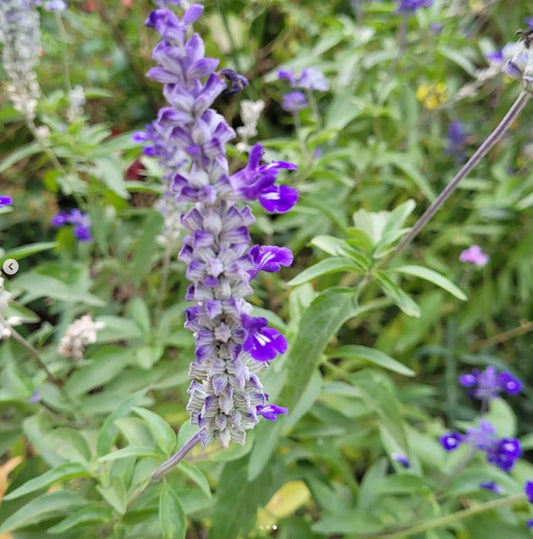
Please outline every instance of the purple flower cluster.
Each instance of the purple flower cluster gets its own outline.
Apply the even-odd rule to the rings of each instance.
[[[149,142],[144,152],[165,159],[165,178],[177,203],[191,208],[181,216],[182,225],[189,234],[185,239],[178,258],[187,264],[186,276],[191,282],[185,298],[195,304],[187,309],[185,327],[194,332],[196,360],[190,366],[190,398],[187,408],[191,415],[191,422],[200,427],[203,446],[215,439],[225,446],[232,440],[243,445],[246,430],[254,427],[261,416],[272,421],[288,410],[269,403],[258,376],[273,358],[287,349],[287,341],[276,329],[267,327],[267,319],[251,317],[252,306],[243,299],[253,292],[249,282],[260,271],[272,272],[292,263],[292,255],[288,249],[271,246],[250,246],[249,226],[255,221],[250,208],[239,203],[256,200],[269,212],[286,212],[297,202],[298,194],[295,189],[276,183],[280,170],[295,170],[294,164],[276,161],[262,165],[263,149],[259,144],[252,148],[247,166],[235,173],[230,174],[224,145],[236,135],[224,118],[211,107],[215,99],[225,90],[227,80],[230,92],[245,87],[245,79],[228,70],[215,72],[219,60],[204,57],[204,43],[196,32],[187,38],[188,29],[201,15],[204,7],[192,4],[181,17],[167,9],[157,9],[150,13],[146,25],[159,33],[162,38],[151,55],[158,65],[147,74],[164,85],[164,95],[170,105],[161,109],[157,118],[143,134],[137,135],[138,141]]]
[[[292,88],[303,89],[309,91],[313,90],[322,91],[327,91],[329,88],[329,82],[321,71],[313,67],[303,69],[299,74],[292,70],[278,70],[278,78],[288,80]],[[295,90],[283,95],[282,108],[289,112],[295,113],[308,107],[308,102],[306,94],[300,90]]]
[[[60,212],[52,219],[51,224],[54,226],[58,227],[68,224],[74,225],[74,234],[78,240],[84,242],[91,241],[92,237],[90,230],[91,222],[90,217],[86,214],[77,209],[73,209],[68,212]]]
[[[456,449],[463,443],[468,444],[486,453],[488,462],[498,467],[502,470],[506,472],[510,471],[519,457],[523,454],[519,440],[515,438],[498,438],[494,437],[495,431],[494,427],[486,420],[480,420],[479,424],[479,428],[468,428],[466,434],[461,434],[456,431],[453,431],[440,437],[440,443],[446,451],[451,451]]]
[[[489,255],[483,252],[480,246],[476,245],[472,245],[471,247],[462,251],[459,257],[459,261],[465,263],[470,263],[479,266],[483,266],[487,264],[490,258]]]
[[[445,152],[453,156],[457,164],[465,158],[464,148],[468,137],[465,131],[464,124],[459,121],[452,121],[448,127],[448,144],[445,150]]]
[[[4,195],[0,195],[0,209],[4,207],[4,206],[11,205],[12,203],[12,198],[9,196]]]
[[[499,397],[500,393],[504,392],[510,395],[515,395],[520,393],[522,389],[522,384],[520,380],[516,378],[506,371],[498,372],[493,366],[489,366],[483,371],[475,369],[470,373],[459,376],[459,382],[463,387],[472,388],[469,392],[470,397],[471,396],[487,402]]]
[[[39,6],[43,6],[47,11],[54,12],[64,12],[67,8],[67,2],[63,0],[48,0],[43,2],[42,0],[33,0],[34,5]]]
[[[398,5],[397,10],[398,13],[406,14],[411,15],[415,13],[419,9],[423,7],[431,7],[433,4],[432,0],[396,0]]]

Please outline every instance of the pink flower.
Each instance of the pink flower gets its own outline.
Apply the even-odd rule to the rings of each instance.
[[[481,248],[477,245],[473,245],[462,252],[459,257],[460,262],[469,263],[479,266],[483,266],[487,264],[489,260],[489,255],[483,252]]]

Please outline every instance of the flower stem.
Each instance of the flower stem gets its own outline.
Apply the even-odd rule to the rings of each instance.
[[[195,434],[180,448],[178,452],[173,455],[166,461],[158,467],[151,477],[150,482],[155,483],[162,479],[171,469],[178,465],[181,460],[200,442],[201,438],[200,438],[202,430],[200,430]]]
[[[66,93],[68,100],[72,87],[70,76],[69,66],[68,43],[68,39],[61,13],[56,11],[56,18],[58,26],[60,38],[63,44],[62,50],[63,74]]]
[[[392,532],[372,534],[364,534],[363,537],[373,537],[382,539],[400,539],[418,534],[436,528],[449,525],[455,522],[480,513],[503,506],[511,504],[525,499],[525,494],[521,493],[501,498],[496,499],[488,502],[479,504],[457,512],[432,520],[427,521],[412,527],[406,528]]]
[[[154,321],[154,326],[157,327],[162,313],[163,304],[163,300],[167,286],[169,272],[169,268],[170,264],[173,246],[174,241],[168,240],[164,256],[163,263],[161,282]]]
[[[149,480],[139,487],[130,500],[127,505],[126,513],[130,509],[141,496],[148,488],[151,485],[158,482],[188,454],[200,441],[200,435],[202,431],[201,429],[196,433],[179,449],[180,450],[169,458],[169,459],[159,466],[151,476]]]
[[[471,172],[480,161],[503,136],[518,116],[528,101],[531,96],[527,92],[522,91],[508,112],[499,124],[456,175],[424,213],[415,224],[409,233],[401,240],[396,249],[390,258],[395,257],[412,242],[426,224],[428,223],[458,186],[461,181]]]

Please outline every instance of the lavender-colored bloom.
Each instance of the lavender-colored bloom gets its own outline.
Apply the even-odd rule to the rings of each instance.
[[[260,271],[264,271],[272,273],[280,270],[282,266],[290,266],[293,260],[293,256],[290,250],[286,247],[266,246],[255,245],[250,250],[250,255],[254,263],[254,268],[250,271],[251,279]]]
[[[533,504],[533,481],[526,481],[524,487],[524,491],[528,499],[529,503]]]
[[[460,262],[466,263],[470,263],[479,266],[483,266],[487,264],[490,258],[489,255],[483,252],[480,246],[476,245],[473,245],[467,249],[462,251],[459,257]]]
[[[439,438],[441,444],[446,451],[451,451],[457,449],[463,440],[463,436],[454,431],[444,435]]]
[[[469,391],[469,395],[487,402],[499,396],[502,391],[512,395],[520,393],[522,389],[522,385],[519,379],[516,378],[506,371],[498,372],[493,366],[489,366],[483,371],[475,369],[470,373],[459,376],[459,382],[463,387],[474,388]]]
[[[433,4],[432,0],[396,0],[398,4],[397,11],[398,13],[410,15],[414,14],[417,10],[423,7],[431,7]]]
[[[526,526],[531,529],[533,528],[533,519],[528,519],[526,522]]]
[[[38,10],[30,0],[1,0],[0,5],[0,42],[3,46],[2,51],[2,63],[8,78],[7,94],[15,109],[24,115],[26,119],[32,121],[35,117],[35,111],[40,94],[40,90],[34,68],[37,63],[40,50],[40,22]]]
[[[44,7],[47,11],[54,12],[62,12],[66,10],[67,8],[67,3],[63,0],[51,0],[49,1],[45,1],[44,3]]]
[[[443,29],[444,26],[443,23],[439,22],[435,22],[430,25],[430,28],[433,33],[433,34],[437,35],[441,33]]]
[[[225,94],[230,95],[237,93],[243,90],[243,88],[249,86],[248,80],[244,76],[239,74],[233,70],[227,68],[220,70],[220,74],[227,80],[229,84],[229,88],[224,91]]]
[[[445,152],[453,156],[456,162],[462,161],[465,157],[464,148],[468,137],[465,131],[463,122],[458,121],[452,121],[448,127],[448,143]]]
[[[490,61],[491,62],[499,63],[503,63],[505,58],[504,55],[503,49],[498,49],[498,50],[490,52],[485,55],[486,59]]]
[[[4,206],[11,205],[12,203],[12,198],[9,196],[4,195],[0,195],[0,209],[4,207]]]
[[[41,398],[41,397],[38,390],[33,390],[32,395],[28,400],[28,403],[33,404],[40,402]]]
[[[528,93],[533,94],[533,50],[525,47],[525,43],[520,43],[520,50],[510,59],[509,59],[502,69],[502,71],[511,77],[521,82],[522,88]]]
[[[284,94],[281,106],[286,111],[294,113],[304,109],[308,106],[307,97],[303,92],[297,90]]]
[[[391,458],[393,459],[405,468],[409,468],[410,466],[410,462],[407,456],[397,452],[393,452],[392,454],[391,452]]]
[[[502,494],[504,491],[495,481],[491,481],[489,482],[481,482],[480,485],[481,488],[492,491],[498,494]]]
[[[533,30],[533,17],[526,17],[525,22],[529,29]]]
[[[293,88],[299,88],[308,90],[327,91],[329,88],[329,82],[321,71],[313,67],[303,69],[298,75],[294,70],[278,70],[278,78],[288,80]]]
[[[262,149],[259,145],[251,150],[248,166],[230,176],[224,145],[236,135],[224,118],[211,107],[215,99],[229,86],[230,92],[244,87],[246,79],[230,70],[215,71],[219,60],[204,57],[204,44],[199,35],[189,33],[189,26],[202,14],[203,6],[191,5],[181,18],[168,9],[159,9],[150,13],[146,23],[163,37],[152,53],[158,65],[149,71],[149,76],[163,84],[168,106],[161,109],[157,119],[134,137],[136,141],[145,143],[145,154],[157,156],[162,164],[169,192],[181,208],[181,225],[189,234],[185,239],[178,258],[187,264],[186,276],[191,282],[185,298],[195,304],[187,309],[185,327],[194,333],[196,359],[190,366],[191,383],[188,390],[190,398],[187,408],[191,415],[191,422],[200,427],[202,443],[207,446],[214,438],[226,447],[231,440],[244,444],[246,430],[254,427],[261,416],[272,421],[287,409],[267,403],[268,396],[264,392],[258,375],[276,355],[287,350],[287,341],[277,330],[267,327],[267,319],[251,317],[252,306],[243,299],[252,292],[250,280],[259,270],[272,271],[290,259],[286,252],[270,246],[250,248],[249,226],[255,221],[250,208],[239,203],[257,199],[269,211],[286,211],[296,202],[297,192],[289,187],[276,185],[278,173],[283,169],[295,169],[294,164],[279,162],[261,165]]]
[[[503,438],[499,439],[494,436],[495,430],[493,426],[486,420],[480,420],[478,428],[468,428],[466,434],[462,435],[454,431],[440,437],[441,444],[446,451],[451,451],[457,448],[461,443],[465,443],[485,452],[487,456],[487,461],[506,472],[510,471],[518,458],[522,455],[522,449],[518,439],[512,438]]]
[[[77,209],[73,209],[68,212],[60,212],[54,216],[51,222],[52,225],[58,227],[67,224],[72,224],[74,227],[74,234],[78,240],[84,242],[93,240],[90,231],[91,221],[89,215]]]

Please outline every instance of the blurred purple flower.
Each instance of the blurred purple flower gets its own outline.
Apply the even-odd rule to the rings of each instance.
[[[524,490],[529,502],[529,503],[533,504],[533,481],[526,481],[524,486]]]
[[[473,245],[465,250],[461,252],[459,258],[460,262],[466,263],[470,263],[479,266],[483,266],[487,264],[490,258],[488,254],[484,253],[481,248],[477,245]]]
[[[294,70],[278,70],[278,78],[288,80],[293,88],[300,88],[309,90],[326,91],[329,89],[329,82],[321,71],[313,67],[305,68],[297,75]]]
[[[526,526],[529,528],[533,528],[533,519],[528,519],[526,522]]]
[[[528,27],[533,30],[533,17],[526,17],[525,22]]]
[[[481,482],[480,485],[481,488],[492,491],[498,494],[502,494],[504,491],[495,481],[491,481],[489,482]]]
[[[87,242],[92,240],[92,236],[90,231],[91,221],[89,215],[80,211],[81,210],[75,208],[68,212],[60,212],[53,217],[51,224],[56,227],[62,226],[66,224],[72,224],[74,227],[74,234],[79,241]]]
[[[489,366],[483,371],[475,369],[470,373],[459,376],[459,383],[464,387],[475,388],[469,391],[469,395],[487,402],[498,397],[502,391],[514,396],[522,391],[522,384],[519,379],[515,378],[507,371],[498,372],[493,366]]]
[[[479,420],[479,428],[468,428],[466,434],[462,435],[454,431],[440,437],[441,444],[446,451],[451,451],[456,449],[461,443],[465,443],[485,452],[487,456],[487,461],[506,472],[510,471],[518,458],[522,455],[522,449],[518,439],[505,437],[500,439],[494,437],[495,431],[494,427],[486,420]]]
[[[398,4],[397,13],[407,14],[411,15],[415,13],[419,8],[426,7],[431,7],[433,4],[432,0],[395,0]]]
[[[431,31],[436,35],[440,34],[442,31],[444,26],[443,23],[439,22],[434,22],[436,23],[432,23],[430,26]]]
[[[281,107],[285,110],[292,113],[297,112],[304,109],[308,106],[307,97],[303,92],[297,90],[295,91],[284,94],[282,103]]]
[[[4,206],[11,205],[12,203],[12,198],[9,196],[4,195],[0,195],[0,209],[4,207]]]
[[[465,159],[464,149],[468,137],[465,131],[464,124],[459,121],[454,121],[449,123],[447,137],[448,143],[445,149],[445,153],[452,155],[457,163]]]
[[[67,5],[66,1],[62,0],[50,0],[44,2],[44,7],[47,11],[54,12],[62,12],[66,10],[67,9]]]
[[[397,462],[402,466],[405,468],[409,468],[410,466],[410,462],[406,455],[396,452],[392,452],[391,454],[391,458]]]
[[[33,390],[32,395],[28,400],[28,403],[33,404],[40,402],[41,398],[40,394],[39,394],[38,390]]]

